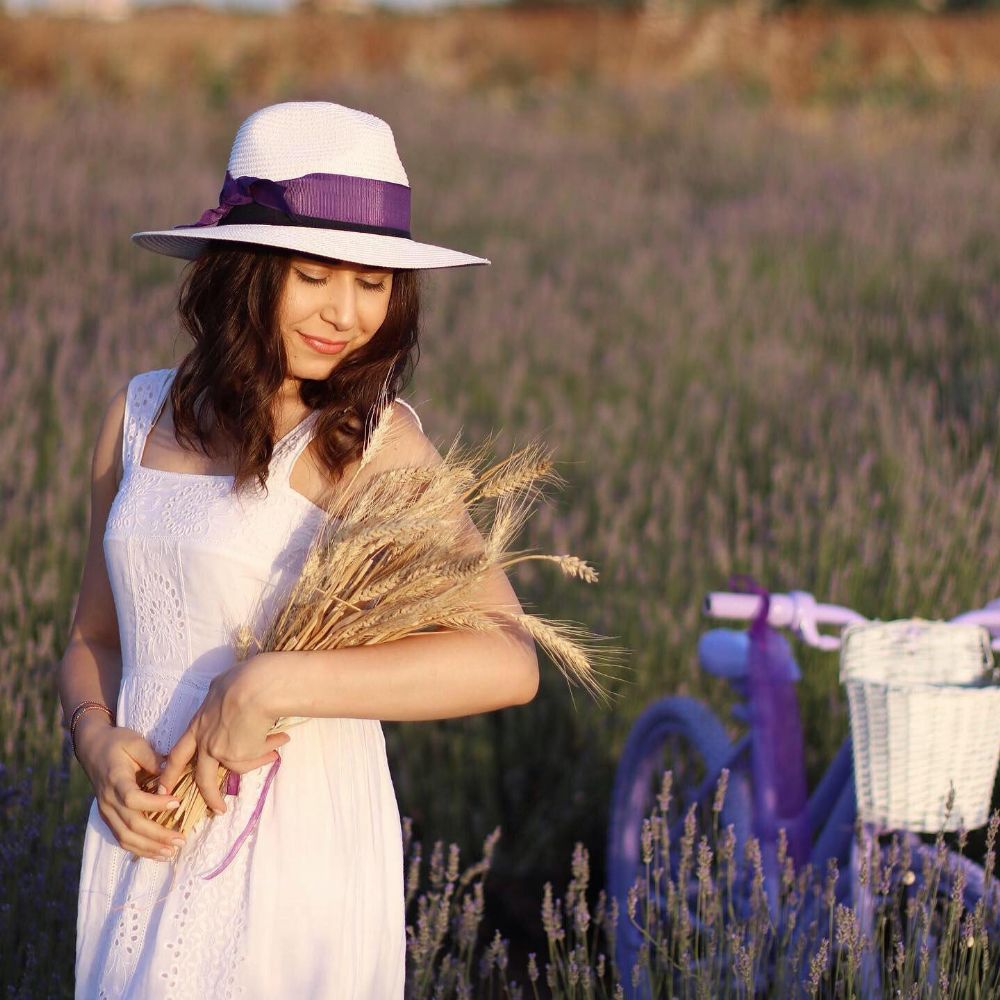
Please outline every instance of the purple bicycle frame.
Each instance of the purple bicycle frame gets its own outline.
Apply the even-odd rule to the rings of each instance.
[[[787,850],[797,869],[809,861],[812,835],[807,809],[808,797],[804,762],[801,720],[795,686],[799,673],[790,647],[784,636],[768,625],[769,593],[760,591],[761,609],[751,624],[748,669],[754,808],[754,832],[760,844],[765,885],[772,913],[776,913],[781,873],[777,858],[779,831],[784,828],[787,838]]]

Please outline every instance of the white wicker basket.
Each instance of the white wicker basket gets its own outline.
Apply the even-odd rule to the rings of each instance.
[[[850,625],[842,633],[840,672],[848,694],[858,808],[862,819],[886,828],[931,832],[979,827],[987,822],[1000,751],[1000,689],[987,631],[979,626],[911,619],[888,622],[867,622]],[[955,791],[952,810],[946,817],[946,804],[951,786]]]

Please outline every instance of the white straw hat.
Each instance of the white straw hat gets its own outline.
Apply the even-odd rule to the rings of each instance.
[[[198,221],[169,229],[133,233],[131,238],[137,245],[162,254],[193,260],[212,240],[229,240],[296,250],[328,258],[388,268],[421,269],[490,264],[488,259],[414,240],[410,236],[410,187],[389,125],[377,116],[329,102],[305,101],[274,104],[254,112],[240,126],[232,148],[218,207],[206,210]]]

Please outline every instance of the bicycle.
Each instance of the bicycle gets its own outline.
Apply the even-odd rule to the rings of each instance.
[[[682,837],[684,819],[693,803],[706,813],[715,806],[716,787],[724,770],[728,771],[728,785],[719,817],[722,827],[732,825],[740,849],[752,835],[760,845],[765,890],[772,919],[778,919],[779,850],[791,857],[797,870],[807,864],[821,872],[833,858],[840,872],[850,871],[850,879],[837,879],[837,903],[854,903],[864,923],[873,910],[872,892],[858,879],[861,851],[878,850],[879,829],[864,823],[860,848],[856,835],[857,810],[850,736],[844,741],[811,795],[807,791],[802,730],[795,685],[802,675],[781,629],[787,629],[807,645],[830,652],[840,647],[840,635],[819,632],[820,625],[839,627],[867,620],[851,608],[818,603],[810,593],[770,594],[758,587],[757,593],[710,592],[702,609],[708,617],[752,621],[747,630],[711,629],[697,642],[700,667],[727,681],[738,696],[731,715],[748,730],[733,742],[721,720],[705,705],[694,698],[669,696],[651,703],[632,725],[617,769],[612,793],[607,850],[607,898],[617,899],[620,916],[614,949],[627,1000],[648,1000],[649,980],[633,988],[630,973],[643,936],[627,917],[627,893],[644,867],[640,860],[640,832],[658,794],[655,785],[667,768],[673,772],[672,809],[667,821],[671,851],[667,862],[674,877],[678,860],[674,847]],[[950,850],[946,872],[961,873],[965,905],[971,909],[983,896],[987,879],[981,866]],[[990,631],[993,649],[1000,649],[1000,599],[950,620],[984,626]],[[899,831],[907,848],[918,861],[935,849],[910,831]],[[922,888],[921,866],[916,863],[911,895]],[[951,892],[955,882],[947,876],[936,892]],[[878,970],[867,969],[871,981],[878,983]]]

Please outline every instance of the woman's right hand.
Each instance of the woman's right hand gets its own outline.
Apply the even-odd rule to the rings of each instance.
[[[163,861],[173,856],[186,839],[180,832],[168,830],[142,814],[176,807],[170,804],[179,802],[173,795],[147,792],[139,788],[137,776],[140,769],[158,775],[162,758],[140,733],[125,727],[113,726],[103,713],[89,712],[80,719],[75,733],[78,758],[94,790],[99,812],[122,848],[137,856]]]

